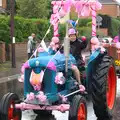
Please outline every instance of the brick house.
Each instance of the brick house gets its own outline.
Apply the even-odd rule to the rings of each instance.
[[[0,13],[5,13],[5,9],[7,8],[7,0],[0,0]]]
[[[7,0],[0,0],[0,6],[5,9],[6,9],[7,5]]]
[[[104,14],[114,17],[119,17],[120,15],[120,4],[114,0],[99,0],[100,4],[101,2],[103,6],[102,9],[103,10],[98,11],[98,13],[103,14]]]

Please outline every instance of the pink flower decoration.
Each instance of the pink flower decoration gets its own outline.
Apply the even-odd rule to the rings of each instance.
[[[21,73],[24,73],[25,69],[26,68],[30,68],[29,63],[28,61],[24,63],[21,68]]]
[[[40,91],[41,87],[41,85],[34,85],[33,87],[35,91]]]
[[[101,46],[100,49],[101,47],[101,53],[103,53],[107,50],[105,48]]]
[[[65,83],[65,80],[62,72],[61,72],[57,73],[57,74],[55,78],[55,82],[56,84],[60,84],[61,85]]]
[[[120,42],[118,42],[116,43],[117,53],[120,53]]]
[[[52,50],[57,51],[57,50],[59,47],[59,38],[57,37],[53,37],[51,42],[49,46],[49,48],[52,48]]]
[[[63,104],[65,101],[66,103],[68,99],[63,95],[59,94],[59,96],[62,100]]]
[[[118,41],[119,43],[119,36],[116,36],[113,40],[113,42],[117,43]]]
[[[117,42],[116,44],[116,48],[119,49],[120,49],[120,42]]]
[[[94,51],[100,47],[100,43],[97,37],[93,37],[91,40],[91,45],[92,51]]]
[[[59,42],[59,38],[57,37],[53,37],[52,40],[53,43],[58,43]]]
[[[39,101],[44,102],[48,101],[47,100],[47,96],[45,95],[44,94],[41,90],[37,96],[36,94],[36,97]]]
[[[35,98],[34,92],[33,94],[32,91],[29,95],[28,93],[27,96],[26,100],[29,101],[36,99]]]
[[[83,85],[79,85],[80,91],[83,92],[85,91],[85,87]]]

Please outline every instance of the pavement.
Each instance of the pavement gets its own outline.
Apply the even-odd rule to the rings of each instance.
[[[16,68],[12,68],[11,65],[10,61],[8,64],[9,64],[9,65],[7,69],[8,70],[2,70],[0,73],[0,81],[3,79],[5,79],[10,76],[15,76],[21,73],[20,72],[20,71],[22,63],[21,61],[16,61]]]

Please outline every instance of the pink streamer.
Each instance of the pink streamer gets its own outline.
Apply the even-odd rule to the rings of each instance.
[[[47,68],[49,68],[51,70],[56,71],[56,67],[54,63],[54,61],[53,63],[52,61],[48,63]]]

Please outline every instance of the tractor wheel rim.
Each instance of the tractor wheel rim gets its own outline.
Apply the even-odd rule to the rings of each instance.
[[[114,106],[116,94],[116,77],[115,70],[113,66],[112,65],[109,69],[108,74],[107,88],[107,104],[109,109],[112,110]]]
[[[85,105],[82,103],[81,103],[78,110],[78,120],[86,120],[86,112]]]
[[[14,102],[11,102],[11,103],[8,109],[8,120],[19,120],[19,115],[15,114],[14,113]]]

